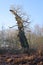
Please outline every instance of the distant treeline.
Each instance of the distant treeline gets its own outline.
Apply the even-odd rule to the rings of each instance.
[[[0,48],[4,48],[2,47],[7,48],[10,47],[8,48],[20,49],[21,47],[21,46],[18,35],[18,31],[14,29],[10,29],[8,30],[4,30],[0,31]],[[30,31],[26,32],[26,36],[30,47],[31,48],[35,49],[33,48],[38,49],[43,49],[43,27],[38,26],[40,25],[35,25],[34,28],[34,30],[32,30],[29,32]]]

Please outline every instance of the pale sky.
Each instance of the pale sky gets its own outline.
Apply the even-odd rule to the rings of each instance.
[[[16,22],[13,15],[11,14],[9,10],[10,10],[11,5],[15,5],[13,6],[19,5],[23,7],[23,11],[27,13],[30,17],[31,21],[31,26],[35,26],[33,25],[38,24],[41,26],[43,25],[43,0],[0,0],[0,30],[2,27],[2,25],[7,28],[9,27],[7,26],[11,26],[16,24]]]

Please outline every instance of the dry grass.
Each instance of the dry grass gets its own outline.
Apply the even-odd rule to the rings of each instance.
[[[19,54],[21,53],[17,54],[10,54],[8,53],[4,54],[0,54],[0,65],[43,65],[43,54],[41,50],[38,50],[37,52],[31,55],[32,54],[28,55],[27,53],[23,54],[25,53]]]

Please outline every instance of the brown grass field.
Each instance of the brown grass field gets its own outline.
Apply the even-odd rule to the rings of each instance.
[[[41,50],[38,50],[38,51],[31,54],[25,53],[17,53],[19,54],[15,53],[14,54],[12,53],[7,52],[5,53],[0,53],[0,65],[43,65],[43,54]]]

